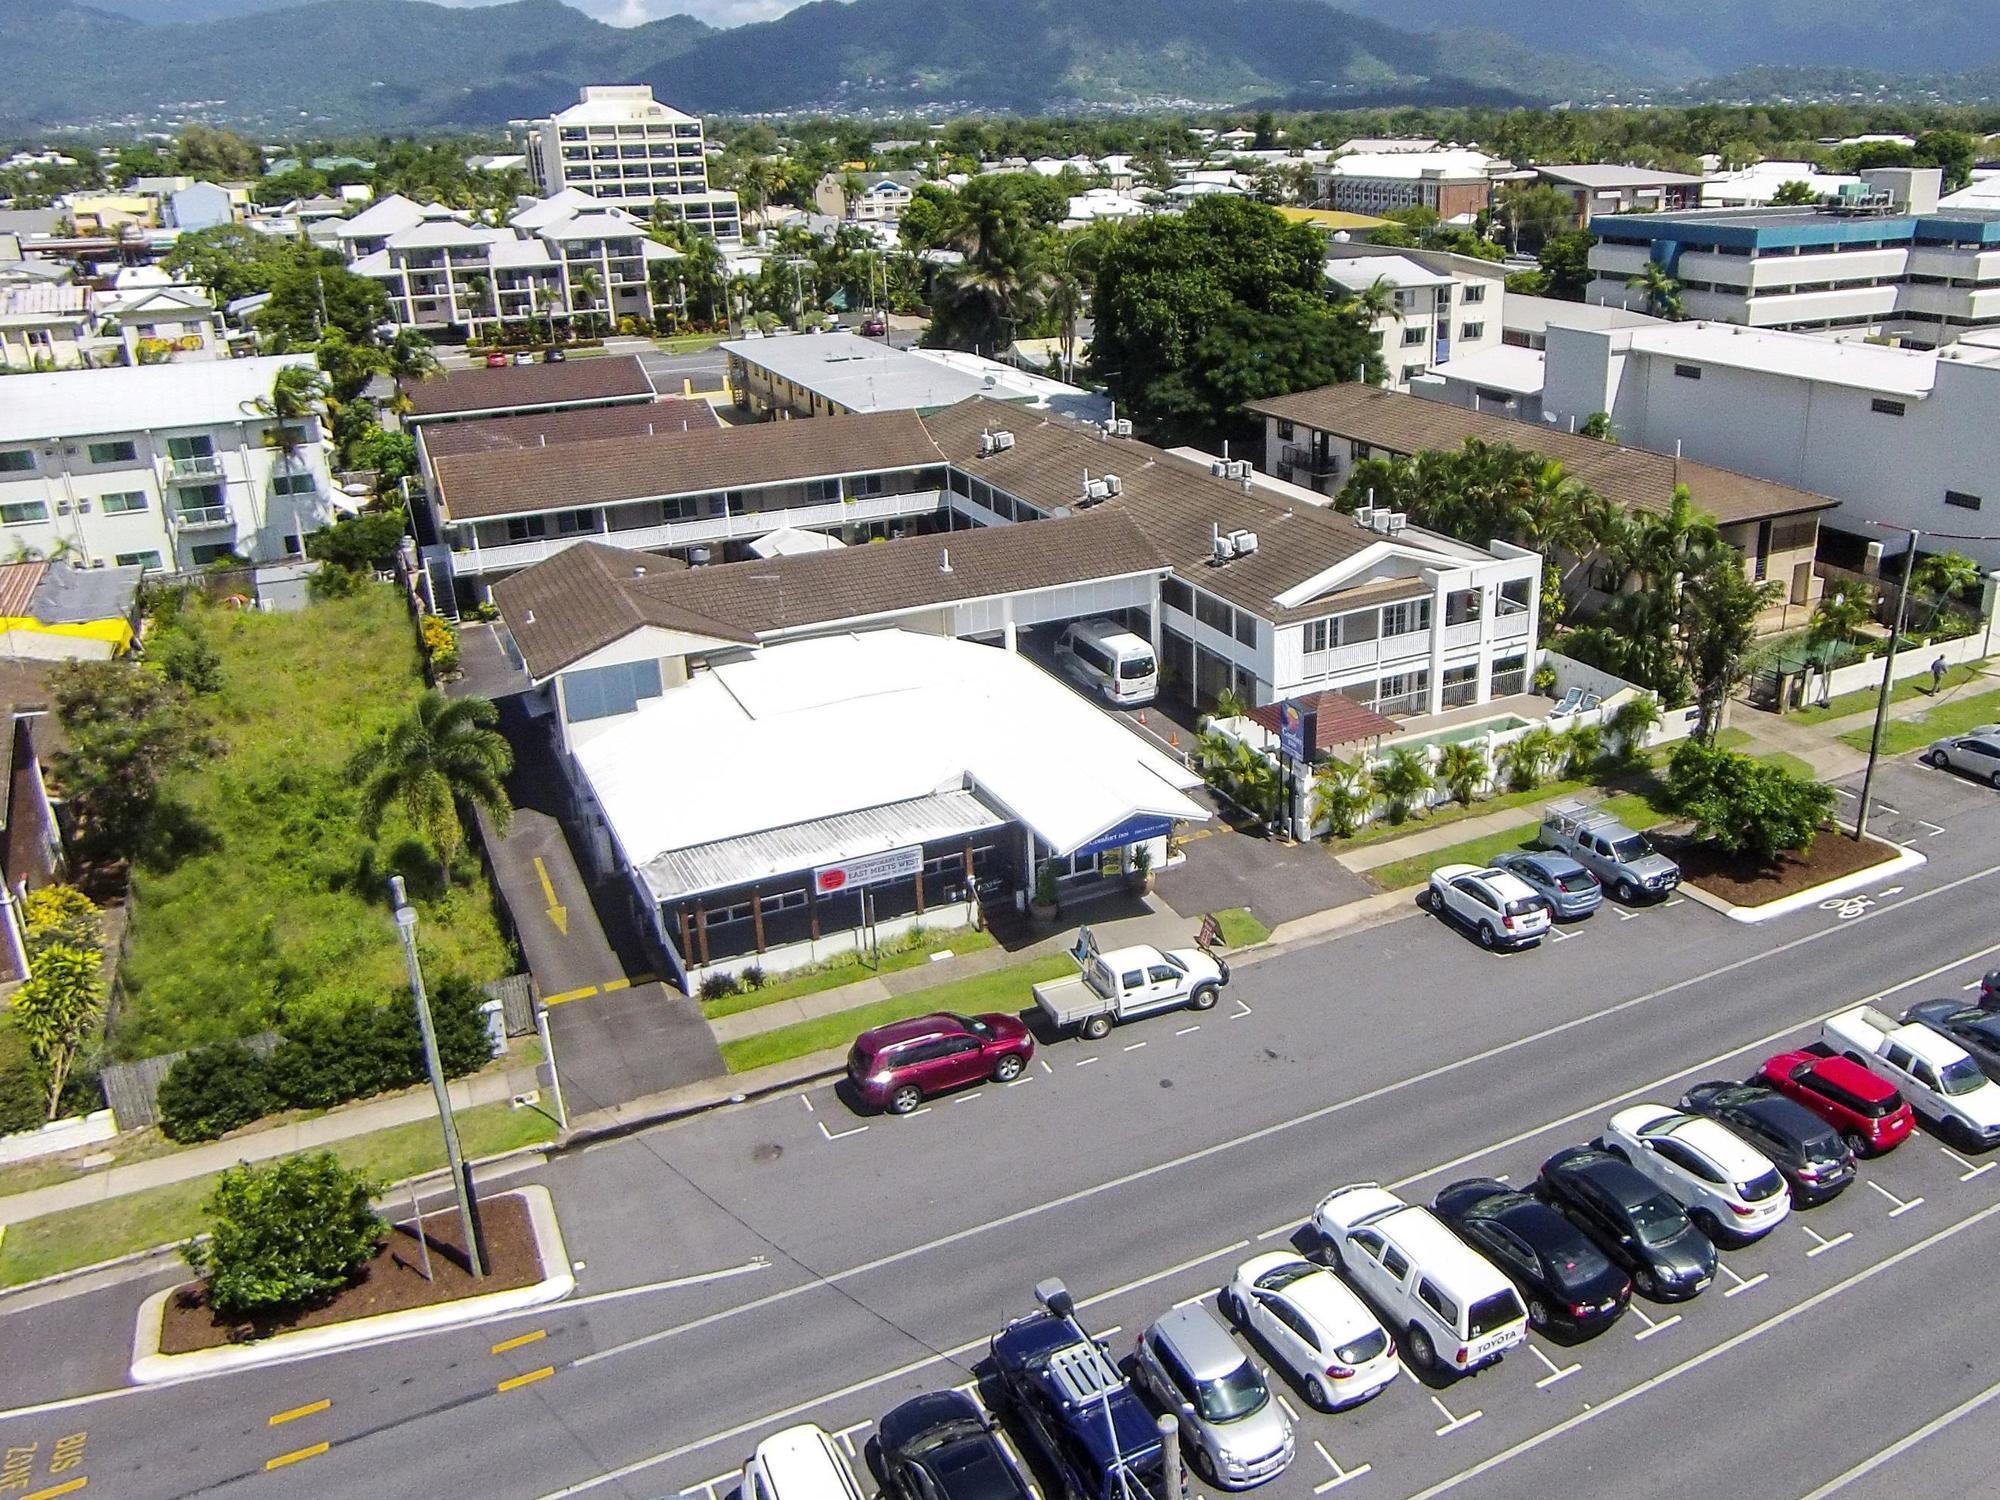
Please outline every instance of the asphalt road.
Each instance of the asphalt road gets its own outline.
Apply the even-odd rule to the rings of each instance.
[[[1872,997],[1888,1008],[1958,991],[1995,963],[2000,801],[1988,790],[1903,763],[1878,779],[1877,831],[1918,845],[1931,862],[1865,898],[1746,928],[1685,900],[1626,914],[1613,906],[1542,950],[1496,958],[1424,915],[1245,966],[1216,1011],[1146,1020],[1095,1044],[1056,1042],[1017,1085],[974,1090],[902,1121],[856,1116],[827,1088],[785,1095],[582,1152],[526,1173],[554,1190],[582,1287],[572,1303],[470,1329],[143,1393],[116,1391],[131,1311],[150,1286],[129,1284],[0,1321],[10,1356],[0,1367],[0,1445],[31,1449],[29,1494],[86,1474],[92,1494],[344,1496],[398,1484],[442,1494],[728,1497],[732,1472],[760,1434],[811,1419],[864,1448],[870,1420],[915,1391],[973,1381],[989,1333],[1030,1306],[1033,1281],[1059,1273],[1115,1349],[1171,1304],[1211,1293],[1241,1257],[1285,1242],[1331,1186],[1372,1177],[1417,1200],[1465,1174],[1528,1176],[1552,1149],[1589,1136],[1623,1102],[1671,1098],[1700,1078],[1742,1075],[1835,1009]],[[1783,1496],[1986,1492],[1994,1374],[1966,1292],[1983,1284],[2000,1218],[2000,1174],[1919,1134],[1834,1203],[1788,1220],[1690,1306],[1639,1309],[1598,1339],[1571,1349],[1538,1339],[1495,1369],[1445,1387],[1404,1379],[1357,1413],[1303,1416],[1298,1460],[1263,1492],[1274,1497],[1726,1493]],[[62,1440],[84,1456],[72,1470],[50,1468]]]

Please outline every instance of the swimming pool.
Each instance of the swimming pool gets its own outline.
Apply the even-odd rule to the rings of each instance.
[[[1491,733],[1527,728],[1533,721],[1512,714],[1494,718],[1477,721],[1424,735],[1408,738],[1401,738],[1385,742],[1384,748],[1405,748],[1420,749],[1425,747],[1482,738]]]

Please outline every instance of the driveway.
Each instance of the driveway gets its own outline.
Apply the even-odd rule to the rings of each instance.
[[[1211,823],[1191,831],[1185,843],[1186,861],[1156,876],[1155,889],[1177,912],[1196,913],[1244,905],[1269,928],[1373,894],[1373,888],[1365,878],[1345,869],[1318,844],[1288,844],[1240,830],[1229,821],[1234,814],[1206,789],[1193,794],[1216,812]]]

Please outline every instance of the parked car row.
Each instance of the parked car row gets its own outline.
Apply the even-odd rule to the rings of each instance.
[[[1923,759],[1934,768],[1959,771],[2000,789],[2000,725],[1986,725],[1962,735],[1949,736],[1934,742],[1924,754]]]

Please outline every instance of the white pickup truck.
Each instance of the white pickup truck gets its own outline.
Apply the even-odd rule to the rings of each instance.
[[[1925,1026],[1901,1023],[1865,1004],[1827,1019],[1821,1024],[1824,1047],[1882,1075],[1904,1092],[1914,1111],[1932,1121],[1947,1138],[1962,1148],[1984,1147],[2000,1141],[2000,1085],[1987,1078],[1972,1057],[1954,1042]]]
[[[1202,947],[1166,951],[1146,944],[1100,952],[1090,928],[1083,927],[1070,955],[1080,967],[1078,975],[1035,985],[1032,990],[1038,1007],[1058,1028],[1073,1028],[1092,1041],[1108,1035],[1113,1023],[1184,1005],[1200,1011],[1213,1007],[1231,975],[1227,963]]]

